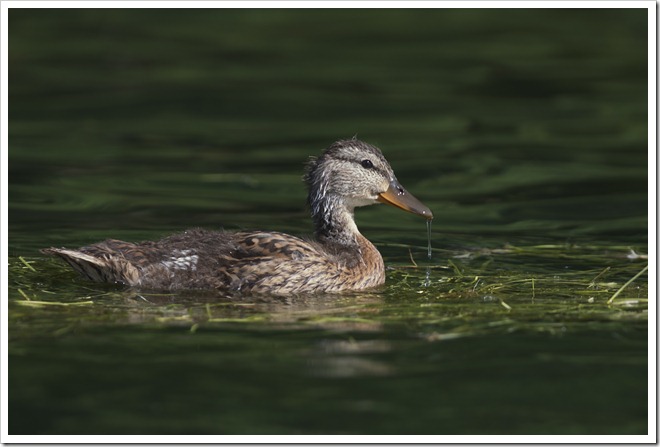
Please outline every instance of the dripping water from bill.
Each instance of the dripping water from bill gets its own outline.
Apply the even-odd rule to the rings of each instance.
[[[429,260],[433,259],[432,258],[431,234],[431,229],[432,219],[428,219],[426,222],[427,228],[427,255]]]
[[[432,219],[428,219],[426,222],[427,228],[427,255],[429,260],[433,259],[432,258],[431,234],[431,229]],[[430,275],[431,270],[430,267],[427,267],[426,270],[425,280],[423,286],[426,287],[430,286],[431,282]]]

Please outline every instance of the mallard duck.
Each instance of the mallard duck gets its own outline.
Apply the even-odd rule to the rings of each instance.
[[[94,281],[116,283],[147,289],[215,289],[226,292],[286,294],[317,292],[335,292],[366,289],[383,284],[385,277],[383,258],[374,245],[359,232],[354,220],[354,208],[383,202],[429,219],[433,218],[432,211],[401,186],[388,162],[377,147],[353,138],[332,143],[320,156],[310,159],[303,178],[308,188],[308,198],[315,229],[315,239],[308,240],[278,232],[254,231],[227,232],[193,229],[158,240],[134,243],[111,239],[77,249],[49,248],[41,251],[61,258],[86,278]]]

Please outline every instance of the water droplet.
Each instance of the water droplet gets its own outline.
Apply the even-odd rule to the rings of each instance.
[[[431,260],[432,256],[431,235],[431,227],[432,219],[428,219],[426,222],[427,226],[427,244],[428,250],[427,255],[428,253],[428,259]]]
[[[425,281],[424,279],[423,287],[428,287],[431,285],[431,281],[430,274],[431,270],[428,266],[426,269]]]

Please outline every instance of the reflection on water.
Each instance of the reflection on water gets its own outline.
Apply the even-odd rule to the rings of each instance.
[[[647,432],[647,345],[648,279],[642,272],[647,263],[646,10],[587,9],[429,10],[13,10],[9,18],[9,329],[10,434],[638,434]],[[435,212],[434,232],[425,232],[418,218],[384,206],[356,210],[357,225],[384,255],[388,277],[385,286],[365,293],[283,297],[247,297],[195,291],[159,294],[85,282],[64,266],[39,255],[38,249],[50,246],[81,246],[110,237],[133,241],[153,239],[191,227],[278,230],[298,235],[312,233],[301,178],[304,162],[333,141],[355,135],[382,148],[401,181]]]
[[[389,342],[381,340],[369,340],[359,341],[351,338],[347,340],[321,340],[317,349],[310,353],[308,364],[309,372],[314,376],[333,378],[349,377],[387,376],[395,373],[393,366],[385,360],[370,358],[370,354],[391,352],[392,347]]]

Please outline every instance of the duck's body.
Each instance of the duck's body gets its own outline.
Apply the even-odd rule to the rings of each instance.
[[[353,219],[353,208],[382,201],[432,219],[431,211],[401,187],[379,149],[354,139],[336,142],[319,157],[310,162],[305,178],[309,188],[309,200],[316,229],[314,241],[276,232],[238,232],[190,230],[160,240],[137,243],[109,240],[75,250],[54,248],[42,250],[63,259],[84,276],[94,281],[117,283],[148,289],[215,289],[229,292],[287,294],[317,292],[335,292],[364,289],[380,285],[385,279],[383,259],[373,244],[360,234]]]
[[[376,248],[360,234],[357,247],[332,247],[277,232],[230,232],[193,229],[153,242],[132,243],[116,240],[109,240],[76,250],[48,249],[44,251],[61,257],[86,278],[99,282],[113,282],[149,289],[215,289],[247,293],[261,293],[286,294],[308,292],[335,292],[368,288],[382,284],[385,279],[383,260]]]

